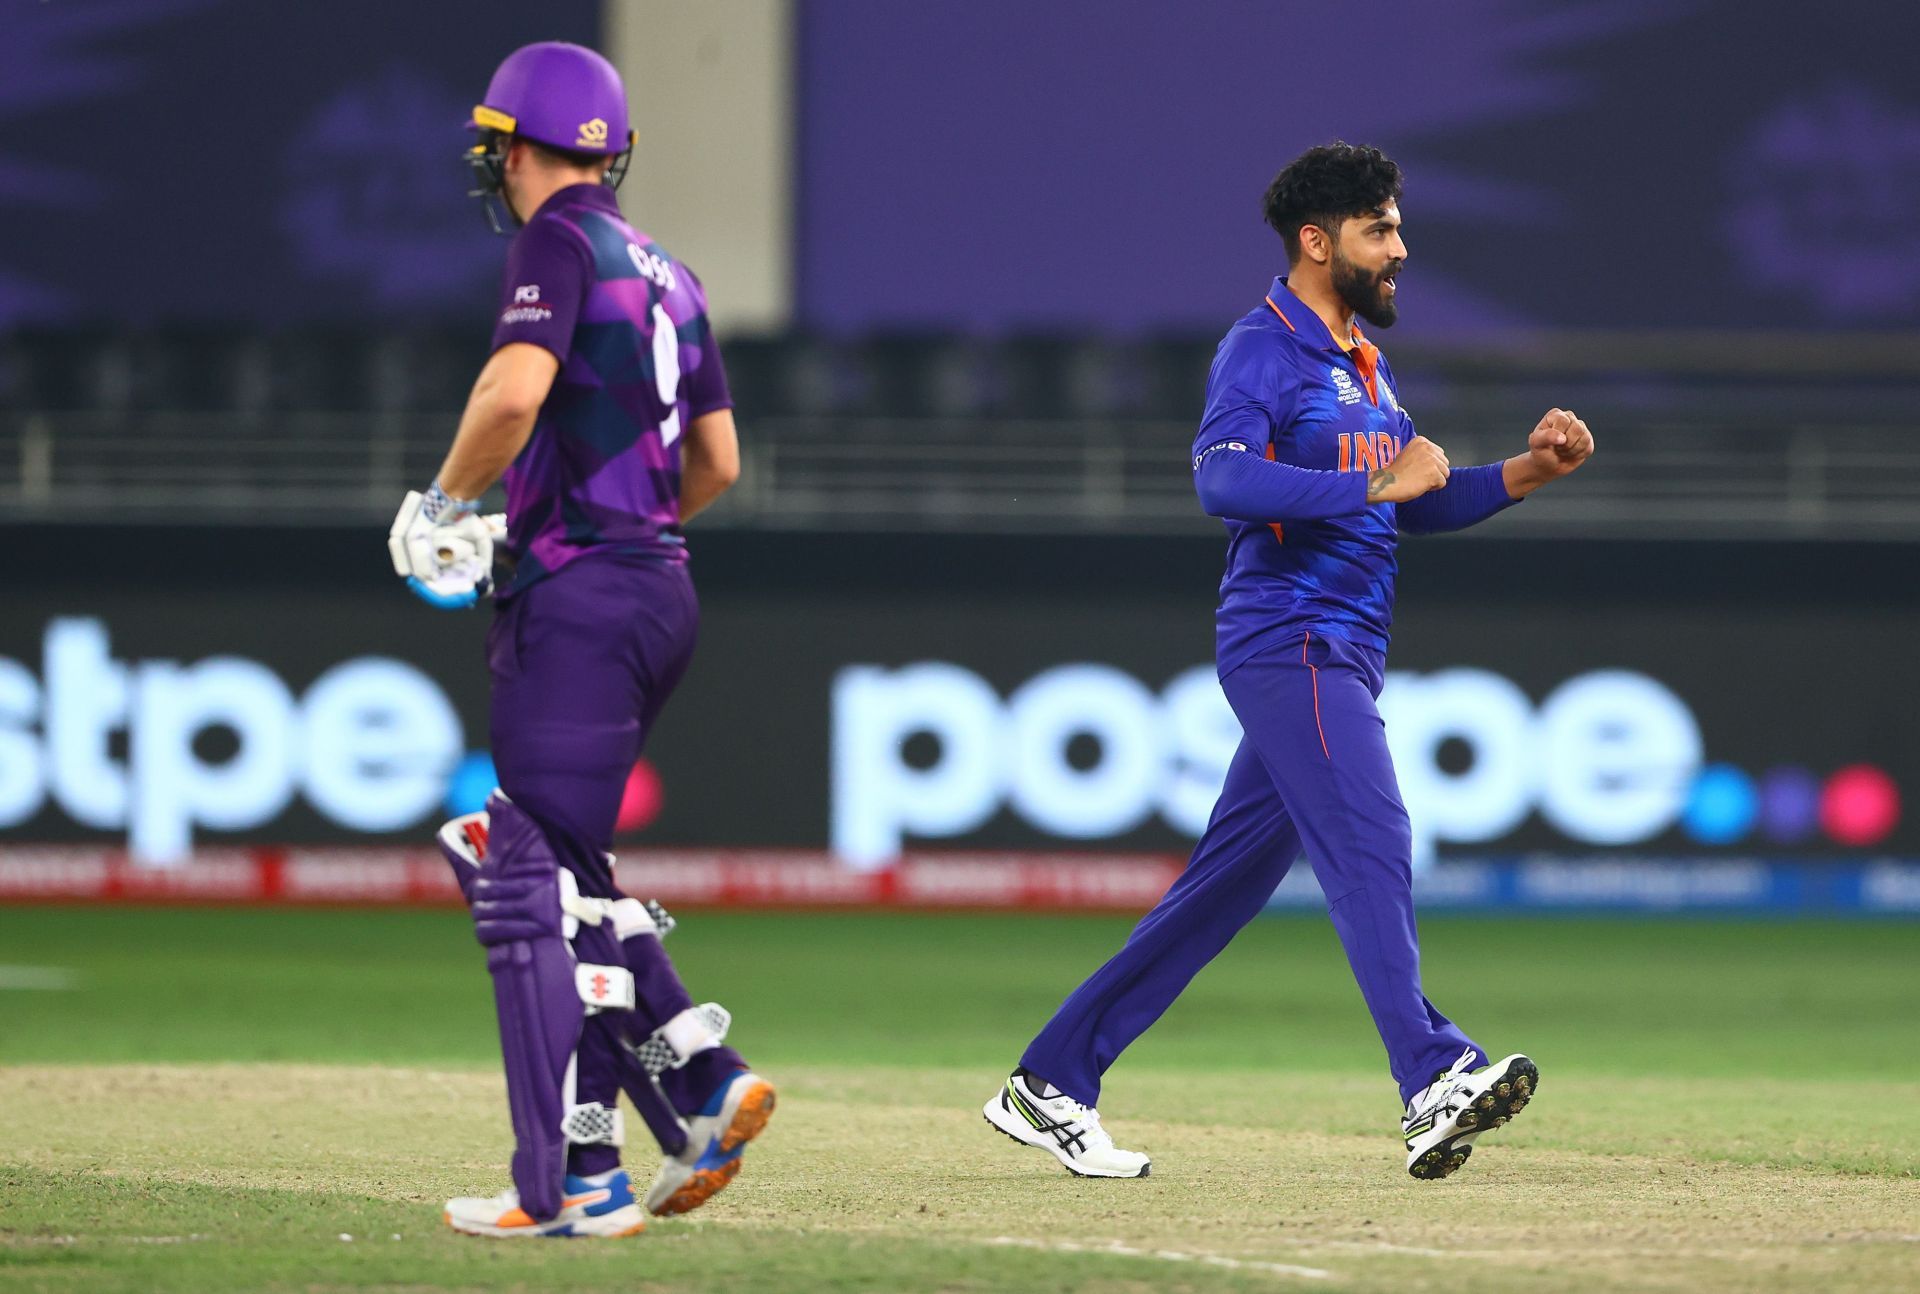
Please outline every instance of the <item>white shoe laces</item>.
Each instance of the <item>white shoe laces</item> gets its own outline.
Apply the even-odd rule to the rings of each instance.
[[[1096,1109],[1063,1095],[1046,1103],[1062,1106],[1068,1117],[1080,1126],[1087,1149],[1112,1149],[1114,1144],[1110,1135],[1105,1132]]]
[[[1476,1052],[1470,1048],[1444,1073],[1409,1103],[1407,1119],[1411,1121],[1431,1109],[1449,1115],[1459,1110],[1465,1103],[1460,1097],[1464,1090]],[[1435,1096],[1431,1104],[1424,1104],[1431,1095]]]

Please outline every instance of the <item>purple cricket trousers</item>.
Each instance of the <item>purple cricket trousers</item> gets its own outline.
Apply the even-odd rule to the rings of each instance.
[[[582,896],[622,899],[607,858],[627,778],[659,713],[688,666],[697,637],[698,605],[686,564],[613,554],[582,557],[514,595],[499,607],[487,637],[487,660],[492,679],[491,740],[500,789],[541,827],[560,863],[574,874]],[[644,1034],[694,1005],[657,938],[626,940],[638,1000],[634,1018]],[[746,1065],[736,1051],[724,1046],[696,1054],[684,1067],[664,1073],[659,1083],[678,1114],[694,1114],[727,1076]],[[578,1099],[612,1105],[618,1097],[620,1056],[608,1016],[589,1018],[579,1051]],[[611,1147],[572,1147],[568,1170],[585,1176],[614,1166],[618,1156]]]
[[[1209,823],[1182,875],[1136,927],[1120,951],[1071,994],[1026,1050],[1021,1065],[1084,1104],[1097,1104],[1103,1075],[1124,1049],[1157,1020],[1196,975],[1264,906],[1303,849],[1327,898],[1328,910],[1381,1037],[1404,1101],[1475,1045],[1423,997],[1411,886],[1411,837],[1376,701],[1384,680],[1384,655],[1342,639],[1310,634],[1251,658],[1222,679],[1222,688],[1244,731]]]

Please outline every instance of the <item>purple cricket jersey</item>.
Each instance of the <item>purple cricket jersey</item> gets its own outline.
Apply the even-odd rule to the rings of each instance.
[[[686,549],[679,528],[680,438],[692,420],[733,403],[706,313],[705,291],[692,273],[622,218],[614,191],[601,184],[578,184],[555,192],[516,235],[509,251],[493,350],[517,341],[538,345],[554,354],[562,364],[525,448],[505,473],[509,529],[498,596],[504,600],[589,552],[624,553],[683,563]]]

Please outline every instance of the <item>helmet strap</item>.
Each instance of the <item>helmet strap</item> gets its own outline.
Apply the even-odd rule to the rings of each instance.
[[[468,189],[468,196],[479,200],[490,229],[497,235],[509,233],[509,225],[517,227],[522,223],[512,210],[505,198],[506,156],[513,137],[505,132],[483,128],[480,132],[480,141],[463,155],[475,187]]]
[[[637,132],[630,130],[628,134],[627,148],[615,156],[611,164],[603,175],[602,181],[607,187],[617,190],[625,179],[630,165],[633,150],[637,143]]]

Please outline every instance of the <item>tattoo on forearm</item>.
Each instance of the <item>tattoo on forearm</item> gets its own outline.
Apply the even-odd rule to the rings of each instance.
[[[1395,474],[1389,470],[1382,468],[1371,472],[1368,479],[1367,496],[1370,501],[1377,499],[1379,495],[1393,485],[1396,479]]]

